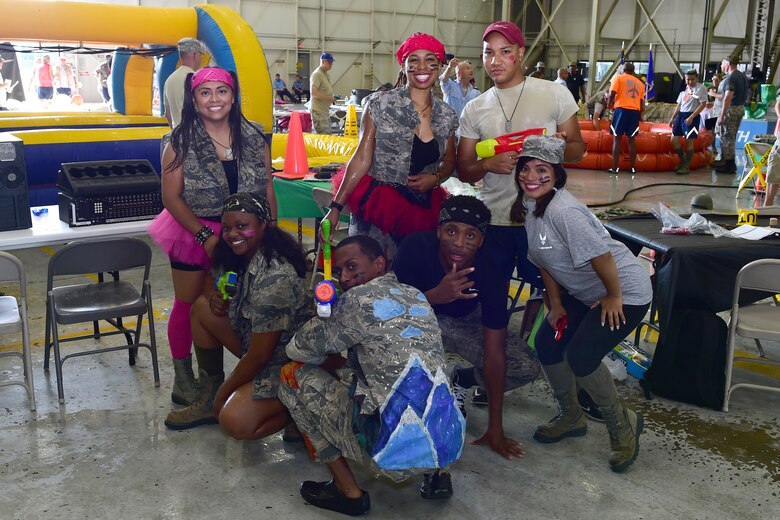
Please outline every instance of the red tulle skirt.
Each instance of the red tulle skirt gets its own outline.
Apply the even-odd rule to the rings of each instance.
[[[211,259],[201,245],[197,243],[193,234],[179,223],[165,208],[149,225],[148,232],[153,240],[168,257],[172,261],[198,266],[205,270],[211,269]],[[204,225],[210,227],[218,237],[221,232],[221,223],[199,218],[198,220]]]
[[[400,239],[414,232],[434,230],[437,226],[441,204],[448,194],[444,188],[436,187],[431,191],[430,206],[426,207],[411,202],[395,189],[392,185],[384,184],[365,174],[349,197],[348,204],[351,212],[361,219],[377,227],[385,233],[396,239]],[[333,188],[336,193],[343,179],[343,172],[339,171],[333,178]]]

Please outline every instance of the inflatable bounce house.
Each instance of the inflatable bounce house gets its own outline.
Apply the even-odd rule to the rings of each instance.
[[[241,89],[241,106],[246,117],[260,123],[270,132],[273,127],[273,93],[264,53],[251,26],[230,8],[214,5],[179,8],[107,5],[60,1],[16,0],[0,0],[0,41],[73,43],[92,48],[112,48],[113,60],[109,85],[113,112],[0,112],[0,132],[9,132],[24,141],[24,152],[32,206],[55,204],[57,198],[56,175],[61,163],[126,159],[148,159],[160,172],[160,139],[168,130],[166,120],[159,114],[152,114],[154,82],[161,92],[166,79],[176,69],[178,60],[177,41],[185,37],[194,37],[204,42],[209,49],[211,62],[222,68],[236,71]]]

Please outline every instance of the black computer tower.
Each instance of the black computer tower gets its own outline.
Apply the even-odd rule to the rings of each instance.
[[[24,148],[22,140],[9,133],[0,133],[0,231],[14,230],[32,228],[32,223],[30,210],[26,167],[24,157]]]

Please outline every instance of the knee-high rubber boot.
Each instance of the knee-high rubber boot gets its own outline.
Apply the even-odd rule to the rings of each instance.
[[[576,392],[576,382],[575,377],[567,361],[551,365],[541,365],[561,412],[548,423],[536,427],[533,437],[536,441],[543,443],[552,443],[557,442],[567,437],[577,437],[585,435],[587,431],[586,419],[578,403]]]
[[[611,374],[605,365],[601,364],[596,370],[587,376],[576,378],[580,385],[588,392],[600,409],[605,419],[610,437],[611,449],[609,464],[612,470],[616,472],[622,472],[634,462],[639,452],[639,437],[643,428],[643,417],[638,413],[622,405],[617,393]]]
[[[185,408],[171,411],[164,422],[169,429],[178,430],[184,430],[207,424],[218,424],[218,419],[213,413],[214,398],[218,389],[224,381],[224,374],[222,364],[222,348],[214,349],[203,349],[196,346],[195,351],[200,369],[197,394],[191,404]]]
[[[174,377],[174,383],[171,394],[172,401],[176,404],[187,406],[191,404],[195,398],[197,393],[197,380],[193,372],[192,365],[192,355],[182,359],[173,359]]]

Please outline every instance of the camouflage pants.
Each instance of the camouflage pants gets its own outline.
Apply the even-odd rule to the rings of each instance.
[[[465,359],[475,367],[475,377],[478,383],[482,388],[486,388],[485,377],[483,370],[484,339],[481,321],[481,307],[466,316],[458,318],[437,314],[442,334],[443,344],[446,351],[456,353]],[[520,333],[509,330],[507,334],[505,391],[509,391],[534,381],[540,375],[540,365],[535,354],[521,337]]]
[[[365,235],[374,238],[380,245],[386,253],[387,259],[391,261],[398,249],[398,244],[389,234],[385,234],[380,228],[360,218],[354,212],[350,216],[349,236],[360,235]]]
[[[313,110],[311,112],[313,129],[315,133],[320,134],[332,134],[331,128],[329,111],[322,112]]]
[[[287,408],[299,429],[308,437],[315,452],[315,461],[325,463],[332,462],[340,456],[359,462],[366,462],[367,455],[358,442],[352,428],[353,399],[349,395],[348,387],[319,366],[303,365],[297,370],[296,375],[299,388],[295,389],[284,383],[280,384],[278,397]]]
[[[744,106],[740,105],[732,105],[724,115],[723,113],[722,124],[719,133],[721,144],[721,158],[724,160],[735,160],[735,148],[737,133],[741,122],[744,116]]]

